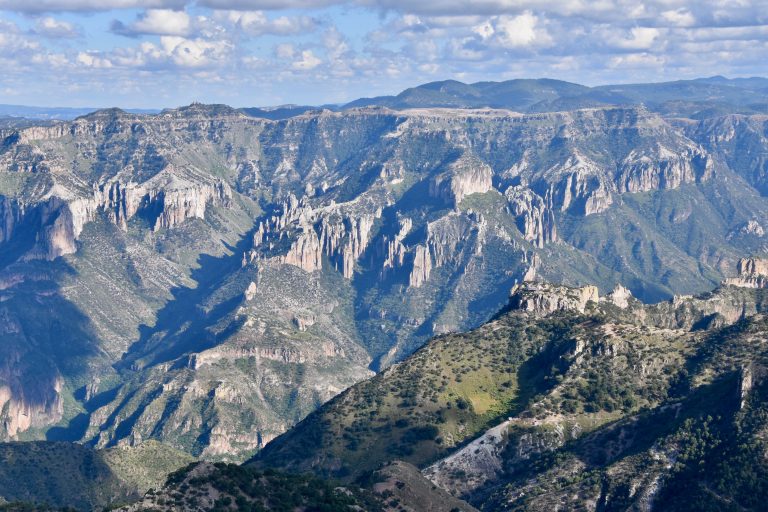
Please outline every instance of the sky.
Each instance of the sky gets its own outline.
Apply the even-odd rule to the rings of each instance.
[[[592,85],[612,83],[651,82],[719,75],[731,77],[768,76],[768,0],[275,0],[0,0],[0,103],[43,106],[154,108],[180,106],[194,101],[229,104],[237,107],[278,105],[342,103],[360,97],[394,94],[408,87],[436,80],[454,79],[466,82],[548,77]]]

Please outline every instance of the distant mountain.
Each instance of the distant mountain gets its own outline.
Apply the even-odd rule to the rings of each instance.
[[[334,105],[315,106],[293,105],[284,105],[273,107],[263,107],[241,108],[240,111],[250,116],[273,120],[279,120],[288,118],[314,111],[318,111],[326,109],[331,110],[338,110],[338,106]]]
[[[437,81],[407,89],[396,95],[358,99],[342,105],[332,104],[314,106],[306,105],[286,105],[263,107],[248,107],[237,109],[248,116],[273,120],[281,120],[318,110],[340,111],[353,108],[377,106],[399,110],[413,108],[488,108],[507,109],[523,112],[547,112],[604,106],[626,106],[642,104],[654,111],[667,115],[676,113],[682,116],[715,116],[730,113],[768,113],[768,79],[759,77],[730,79],[720,76],[706,78],[670,82],[639,84],[620,84],[591,87],[553,79],[519,79],[497,82],[490,81],[467,84],[455,80]],[[0,104],[0,128],[11,124],[2,118],[18,118],[30,120],[70,120],[100,110],[96,108],[38,107]],[[125,109],[126,112],[137,114],[157,114],[159,109]]]
[[[35,120],[71,120],[76,118],[99,110],[99,108],[93,108],[83,107],[79,108],[63,107],[42,107],[0,104],[0,116],[20,118]],[[154,114],[160,111],[156,109],[124,109],[128,112],[139,114]]]
[[[342,108],[351,108],[367,106],[382,106],[395,109],[440,107],[445,108],[501,108],[524,112],[548,112],[607,106],[620,106],[643,105],[652,110],[666,115],[674,112],[682,116],[693,116],[715,107],[711,112],[712,116],[728,113],[768,113],[768,79],[759,78],[739,79],[728,79],[720,76],[712,78],[648,84],[622,84],[591,87],[549,79],[526,80],[522,79],[499,82],[482,82],[467,84],[456,81],[433,82],[403,91],[399,95],[357,99],[347,104]]]
[[[363,98],[346,104],[343,108],[353,108],[367,106],[383,106],[396,109],[441,107],[448,108],[505,108],[524,111],[536,103],[565,96],[571,96],[588,91],[587,87],[572,83],[548,79],[531,80],[521,79],[502,82],[480,82],[472,84],[465,84],[454,80],[430,83],[406,90],[395,96],[388,96],[373,98]]]

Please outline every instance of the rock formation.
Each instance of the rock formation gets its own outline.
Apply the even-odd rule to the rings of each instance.
[[[620,279],[643,301],[704,290],[726,270],[730,255],[751,252],[768,209],[736,174],[757,185],[759,165],[742,166],[730,138],[706,136],[702,125],[683,127],[641,107],[612,107],[523,114],[500,110],[421,109],[394,111],[382,108],[311,112],[278,121],[249,117],[224,106],[194,105],[148,117],[109,109],[66,123],[3,131],[0,155],[0,311],[24,331],[10,344],[48,353],[54,342],[43,335],[77,319],[76,338],[93,346],[77,351],[77,364],[52,364],[49,377],[61,376],[64,391],[77,386],[77,401],[100,396],[82,387],[97,375],[121,380],[117,397],[91,418],[90,438],[106,444],[136,442],[151,437],[185,439],[185,448],[201,454],[207,448],[194,441],[217,425],[211,444],[245,452],[259,447],[258,441],[279,434],[303,414],[373,368],[382,368],[414,351],[432,334],[470,329],[497,313],[513,283],[535,278],[597,283],[606,291]],[[673,310],[695,323],[727,323],[750,307],[740,299]],[[543,312],[571,305],[589,310],[593,292],[564,301],[529,298],[526,306]],[[223,405],[217,418],[200,414],[207,392],[223,404],[244,402],[235,410]],[[733,125],[750,133],[743,141],[759,155],[759,121]],[[250,411],[243,421],[259,435],[237,441],[235,411]],[[221,357],[221,366],[186,364],[214,351],[249,354]],[[626,292],[608,296],[627,315],[635,314],[635,303]],[[46,312],[22,325],[18,315],[42,301]],[[221,371],[243,386],[238,397],[232,385],[213,386]],[[178,396],[183,406],[162,420],[167,396]],[[281,405],[296,391],[300,399],[290,411]],[[68,320],[45,321],[63,310]],[[634,194],[654,192],[651,203]],[[24,393],[9,385],[15,400]],[[53,417],[35,412],[44,424]]]
[[[723,284],[725,285],[750,288],[768,288],[768,260],[759,258],[743,258],[738,261],[737,266],[737,276],[724,279]]]
[[[510,186],[505,192],[511,213],[516,220],[517,224],[525,239],[533,243],[534,247],[543,248],[545,244],[557,241],[557,233],[554,214],[550,204],[530,189],[522,186]]]
[[[599,292],[597,287],[590,285],[579,288],[570,288],[562,286],[557,286],[538,281],[525,282],[515,286],[511,292],[510,299],[510,307],[538,315],[545,316],[557,311],[572,310],[584,313],[590,303],[596,306],[599,301]]]
[[[490,167],[475,156],[465,153],[455,161],[448,165],[448,169],[443,173],[437,175],[429,182],[429,193],[431,197],[440,199],[454,206],[458,205],[466,196],[476,193],[485,193],[492,189],[492,171]]]

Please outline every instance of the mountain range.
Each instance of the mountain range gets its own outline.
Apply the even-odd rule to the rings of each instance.
[[[518,80],[494,83],[437,82],[406,90],[397,96],[363,99],[330,108],[239,109],[201,103],[148,115],[108,108],[68,121],[13,121],[0,127],[0,437],[21,452],[46,439],[62,450],[72,442],[84,444],[90,458],[160,442],[183,465],[182,455],[208,460],[169,480],[169,494],[209,477],[220,486],[270,481],[281,489],[292,472],[307,472],[348,485],[353,501],[391,508],[388,496],[419,511],[428,502],[451,508],[550,510],[583,502],[590,511],[637,507],[657,499],[681,510],[674,486],[664,495],[654,477],[688,489],[700,460],[757,460],[754,451],[738,451],[760,439],[762,354],[755,344],[761,333],[768,214],[768,80],[714,78],[667,83],[587,87],[554,80]],[[147,490],[118,472],[113,497],[57,498],[58,506],[111,503]],[[688,493],[705,500],[709,492],[749,509],[741,494],[727,495],[730,473]],[[705,444],[676,470],[676,454],[704,430],[730,452]],[[308,480],[301,485],[334,503],[322,481]],[[31,493],[10,493],[0,485],[0,497],[36,501]],[[742,394],[733,408],[728,393]],[[254,502],[246,485],[242,499]]]

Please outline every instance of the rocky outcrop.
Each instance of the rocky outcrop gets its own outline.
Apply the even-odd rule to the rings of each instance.
[[[418,288],[428,280],[432,269],[432,260],[428,246],[418,245],[415,249],[412,269],[409,278],[409,286]]]
[[[322,269],[324,257],[349,280],[353,277],[356,263],[368,247],[371,241],[374,221],[381,216],[381,209],[376,209],[373,213],[356,216],[352,213],[347,213],[343,204],[322,208],[313,208],[310,204],[298,201],[294,196],[290,194],[276,214],[261,222],[253,238],[253,247],[246,258],[246,262],[263,261],[293,265],[307,272],[311,272]]]
[[[753,258],[741,258],[737,264],[737,277],[726,278],[723,282],[724,285],[751,288],[768,288],[768,259]]]
[[[618,307],[623,309],[628,307],[633,297],[630,290],[618,283],[616,286],[604,299]]]
[[[34,215],[33,225],[26,229],[37,229],[37,243],[34,249],[25,255],[25,259],[43,259],[52,260],[60,256],[75,253],[77,249],[77,241],[85,225],[102,212],[114,223],[123,229],[127,229],[127,222],[138,213],[146,213],[153,231],[172,228],[191,218],[203,219],[208,205],[227,206],[232,193],[224,182],[198,183],[177,180],[173,175],[173,170],[169,169],[164,183],[151,183],[142,184],[113,182],[107,185],[94,186],[92,196],[78,197],[67,191],[54,188],[43,201],[26,205],[4,198],[0,198],[0,242],[10,240],[14,233],[14,228],[29,215]]]
[[[546,200],[525,186],[510,186],[505,192],[510,211],[516,220],[518,227],[526,240],[530,241],[535,247],[543,248],[545,244],[557,241],[557,233],[554,215],[550,202]]]
[[[43,427],[57,422],[62,419],[64,411],[61,393],[63,382],[61,378],[57,377],[51,380],[43,379],[33,385],[22,386],[10,375],[0,376],[0,428],[0,439],[6,440],[17,439],[18,435],[34,427]]]
[[[475,156],[465,153],[455,161],[451,163],[446,171],[435,176],[429,181],[429,193],[431,197],[439,199],[454,206],[458,205],[466,196],[477,193],[484,193],[489,191],[493,188],[492,181],[492,170],[487,164]]]
[[[677,188],[683,184],[699,182],[710,177],[713,171],[713,160],[704,150],[693,145],[681,149],[673,150],[657,143],[651,151],[646,151],[633,149],[624,159],[619,166],[617,180],[617,189],[619,193],[630,193]]]
[[[585,216],[602,212],[609,208],[614,203],[608,174],[598,164],[577,151],[563,162],[558,163],[542,173],[542,178],[548,188],[546,194],[552,204],[561,211],[568,211]]]
[[[23,205],[20,205],[18,201],[0,194],[0,242],[4,242],[10,240],[16,226],[23,216],[24,212]]]
[[[382,238],[382,250],[383,264],[380,278],[385,279],[387,276],[387,272],[398,269],[404,266],[407,249],[403,242],[405,238],[410,232],[413,227],[413,222],[409,217],[404,217],[398,220],[399,231],[391,238],[385,234]]]
[[[413,261],[409,278],[409,286],[416,288],[420,287],[428,280],[433,269],[457,262],[462,260],[462,251],[471,247],[475,253],[481,253],[483,248],[482,235],[487,227],[487,222],[484,217],[476,212],[470,210],[465,213],[452,212],[445,216],[427,224],[426,229],[426,238],[423,243],[417,244],[413,249]]]
[[[558,311],[574,310],[584,314],[589,304],[598,305],[599,301],[599,293],[597,287],[589,285],[579,288],[573,288],[554,285],[538,281],[524,282],[515,286],[511,292],[510,301],[510,308],[525,311],[542,317]]]

